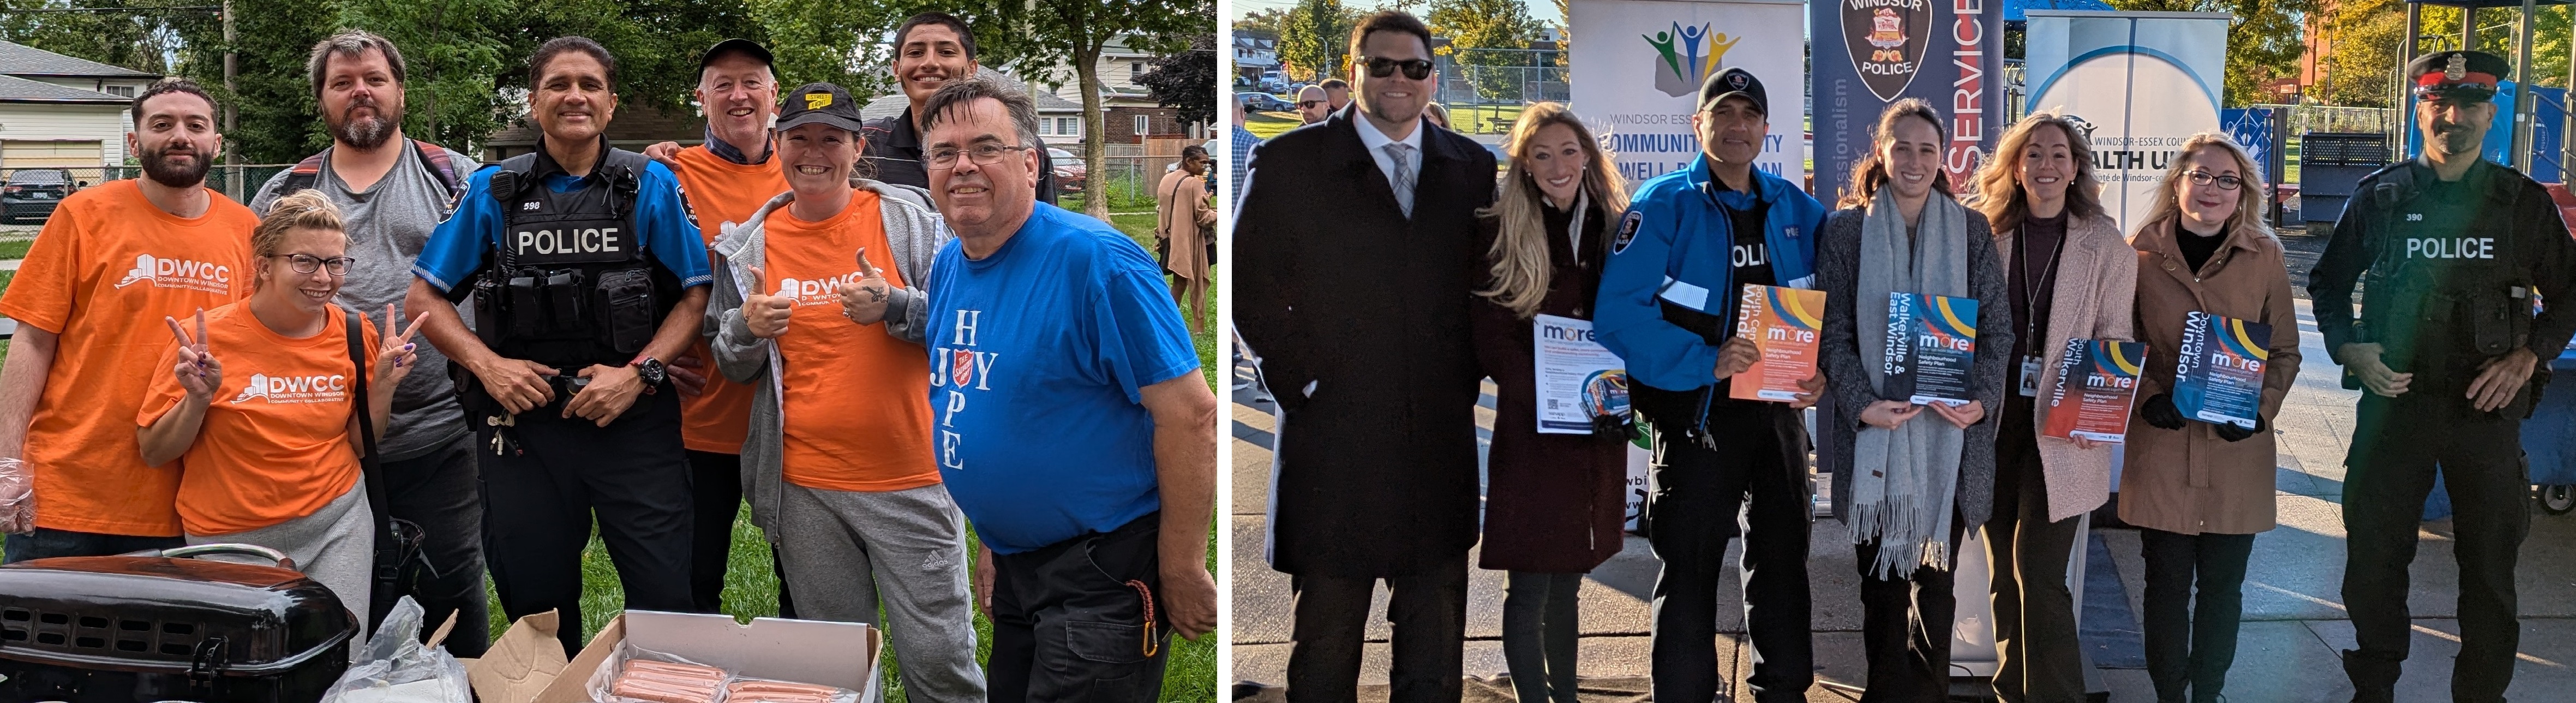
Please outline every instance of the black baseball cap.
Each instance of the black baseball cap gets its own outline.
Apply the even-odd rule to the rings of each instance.
[[[2497,91],[2501,78],[2511,72],[2510,64],[2498,55],[2479,51],[2453,50],[2431,53],[2418,57],[2409,64],[2407,74],[2413,81],[2412,92],[2418,99],[2445,97],[2475,102],[2490,101]]]
[[[783,131],[811,123],[820,123],[855,132],[862,129],[863,121],[860,115],[860,106],[844,88],[831,83],[809,83],[783,96],[783,106],[774,129]]]
[[[756,42],[740,38],[728,38],[715,44],[702,53],[700,65],[701,70],[718,58],[727,54],[738,53],[755,58],[765,65],[774,67],[774,56],[770,51]]]
[[[1730,96],[1741,95],[1752,101],[1757,109],[1767,117],[1769,113],[1767,94],[1762,83],[1749,72],[1741,68],[1731,68],[1707,78],[1699,92],[1698,110],[1704,112],[1721,100]]]

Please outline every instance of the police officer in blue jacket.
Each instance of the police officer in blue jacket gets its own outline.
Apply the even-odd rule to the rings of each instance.
[[[1736,533],[1738,508],[1749,493],[1751,506],[1743,560],[1746,621],[1757,658],[1749,681],[1759,701],[1802,701],[1813,680],[1807,559],[1811,511],[1805,461],[1809,440],[1794,404],[1729,399],[1729,377],[1748,368],[1757,356],[1751,343],[1735,338],[1737,295],[1747,285],[1812,288],[1815,236],[1828,211],[1796,184],[1753,167],[1769,129],[1767,96],[1759,79],[1739,67],[1712,76],[1701,88],[1692,121],[1703,150],[1687,168],[1650,179],[1639,188],[1616,234],[1598,298],[1595,326],[1601,343],[1624,360],[1632,382],[1634,405],[1656,432],[1653,489],[1641,523],[1663,567],[1655,588],[1652,639],[1653,698],[1660,701],[1709,701],[1719,696],[1722,679],[1715,648],[1717,593],[1727,543]]]
[[[691,611],[692,491],[680,430],[678,397],[668,384],[663,363],[685,350],[699,330],[711,278],[705,247],[682,202],[676,177],[667,167],[608,144],[602,132],[615,108],[615,59],[586,37],[563,37],[542,44],[529,63],[531,116],[543,133],[536,150],[475,172],[455,213],[435,230],[416,262],[407,308],[428,313],[425,334],[449,359],[468,421],[482,442],[485,553],[502,608],[510,619],[560,608],[567,623],[578,623],[583,580],[580,561],[594,521],[618,570],[629,610]],[[560,634],[568,655],[581,649],[580,627],[566,626]],[[455,305],[473,297],[476,328],[466,328]]]

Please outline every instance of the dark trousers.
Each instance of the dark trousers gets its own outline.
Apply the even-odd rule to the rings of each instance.
[[[482,535],[483,502],[480,493],[475,437],[468,433],[415,458],[384,461],[380,467],[387,483],[391,517],[418,525],[422,534],[421,557],[402,578],[402,594],[411,596],[424,608],[424,639],[453,613],[457,623],[444,645],[460,658],[480,658],[490,642]]]
[[[1463,554],[1427,561],[1414,572],[1385,577],[1390,594],[1387,616],[1392,628],[1389,700],[1395,703],[1456,703],[1462,695],[1464,624],[1467,596],[1467,557]],[[1376,578],[1293,574],[1291,581],[1294,603],[1293,645],[1287,675],[1290,703],[1347,703],[1356,700],[1356,684],[1361,672],[1364,636]]]
[[[714,613],[722,610],[722,593],[729,564],[732,536],[742,500],[740,455],[688,450],[687,455],[690,466],[693,498],[692,561],[690,581],[693,603],[698,612]],[[782,565],[772,545],[772,574],[778,589],[777,615],[782,618],[795,618]]]
[[[692,520],[689,470],[680,438],[677,394],[667,389],[637,398],[640,407],[602,429],[588,420],[558,418],[559,405],[517,415],[512,451],[497,456],[488,450],[490,428],[483,430],[482,472],[485,551],[503,613],[511,620],[552,609],[560,610],[563,624],[559,634],[569,656],[582,649],[582,556],[594,523],[617,570],[628,609],[685,612],[694,610],[690,581]]]
[[[1518,703],[1577,703],[1579,624],[1578,594],[1584,573],[1545,573],[1514,570],[1507,573],[1502,620],[1504,653]]]
[[[992,623],[991,649],[986,671],[987,700],[996,703],[1027,701],[1082,701],[1151,703],[1159,698],[1171,637],[1161,620],[1149,623],[1148,606],[1137,586],[1159,593],[1158,514],[1149,514],[1108,533],[1089,534],[1032,551],[995,556],[996,578],[989,615]]]
[[[1860,597],[1863,607],[1862,637],[1867,661],[1867,688],[1860,700],[1866,703],[1943,703],[1948,700],[1952,640],[1956,610],[1954,571],[1917,566],[1909,575],[1884,580],[1873,573],[1880,549],[1877,542],[1863,542],[1854,546],[1860,581]],[[1949,563],[1954,565],[1965,527],[1954,511],[1949,538]]]
[[[2207,534],[2189,535],[2141,528],[2142,551],[2145,563],[2144,640],[2148,669],[2160,703],[2217,703],[2235,654],[2242,608],[2242,587],[2255,534]]]
[[[36,559],[78,556],[109,556],[148,549],[167,549],[185,546],[184,536],[159,537],[120,535],[59,530],[39,527],[29,534],[7,535],[5,545],[0,545],[6,564]]]
[[[2409,647],[2408,568],[2415,555],[2423,507],[2437,469],[2457,511],[2453,519],[2459,580],[2458,608],[2461,645],[2451,680],[2454,700],[2463,703],[2499,702],[2512,677],[2519,636],[2515,572],[2519,546],[2529,532],[2528,472],[2520,451],[2519,419],[2471,410],[2457,392],[2418,388],[2394,400],[2366,393],[2358,406],[2356,434],[2348,457],[2343,506],[2348,555],[2341,591],[2351,612],[2358,649],[2344,652],[2345,667],[2356,688],[2355,702],[2389,702]]]
[[[1667,703],[1700,703],[1716,699],[1728,674],[1719,665],[1715,639],[1724,556],[1729,540],[1739,533],[1746,539],[1741,562],[1746,627],[1752,643],[1753,672],[1748,680],[1757,701],[1802,701],[1813,682],[1810,592],[1806,567],[1813,510],[1802,477],[1793,481],[1771,413],[1786,412],[1784,405],[1720,402],[1708,421],[1713,447],[1705,447],[1672,430],[1659,432],[1651,474],[1653,485],[1645,515],[1649,543],[1663,565],[1653,592],[1651,646],[1653,699]],[[1737,516],[1749,499],[1751,505],[1740,522]]]
[[[2085,700],[2086,694],[2075,621],[2073,593],[2066,583],[2069,558],[2078,533],[2080,516],[2050,523],[2046,485],[2028,398],[2008,397],[1997,440],[1997,471],[1992,514],[1985,526],[1999,664],[1993,686],[2005,703],[2071,703]]]

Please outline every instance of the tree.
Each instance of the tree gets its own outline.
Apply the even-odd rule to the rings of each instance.
[[[1216,37],[1212,33],[1192,39],[1187,49],[1160,57],[1153,62],[1154,70],[1137,78],[1137,82],[1148,86],[1153,99],[1162,105],[1176,109],[1180,120],[1185,123],[1213,124],[1216,119],[1216,87],[1220,80],[1216,58]]]
[[[1082,98],[1084,123],[1092,127],[1084,146],[1086,167],[1093,174],[1105,173],[1105,125],[1099,60],[1103,47],[1113,39],[1122,39],[1129,48],[1162,54],[1185,46],[1191,36],[1215,34],[1215,2],[1211,0],[1092,0],[1080,2],[1043,2],[1030,4],[1031,10],[1022,14],[1025,49],[1070,60]],[[1106,222],[1109,212],[1104,188],[1085,189],[1085,212]]]
[[[1525,71],[1517,69],[1531,63],[1525,51],[1530,41],[1542,33],[1542,26],[1528,15],[1521,0],[1437,0],[1427,21],[1434,36],[1449,38],[1449,45],[1435,49],[1435,54],[1452,56],[1456,64],[1466,67],[1480,97],[1490,100],[1517,100]]]
[[[1272,8],[1250,12],[1231,23],[1232,29],[1238,32],[1267,32],[1274,36],[1278,35],[1284,24],[1289,11],[1277,8]]]
[[[2304,50],[2302,20],[2317,8],[2317,0],[2108,0],[2116,9],[2133,11],[2225,12],[2235,16],[2228,33],[2223,91],[2226,105],[2236,106],[2265,101],[2264,82],[2296,73]]]
[[[1348,33],[1355,22],[1354,13],[1336,0],[1301,0],[1288,14],[1279,34],[1278,53],[1286,75],[1296,81],[1317,81],[1339,73],[1340,60],[1347,50]]]
[[[169,5],[200,5],[204,2],[168,2],[164,0],[121,2],[113,0],[0,0],[0,39],[74,57],[157,74],[171,73],[165,58],[177,45],[176,35],[167,28],[166,17],[175,13],[213,15],[211,11],[199,9],[157,9]],[[66,10],[77,8],[119,8],[119,12],[11,12],[38,9]]]

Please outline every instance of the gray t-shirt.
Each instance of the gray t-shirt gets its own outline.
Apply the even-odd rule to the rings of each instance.
[[[373,324],[381,325],[385,305],[394,304],[404,320],[410,316],[403,303],[414,276],[410,268],[439,223],[447,216],[449,199],[445,187],[410,147],[402,147],[398,163],[367,192],[353,192],[332,171],[327,157],[313,186],[341,209],[350,240],[347,256],[355,259],[335,302],[364,314]],[[469,430],[446,371],[446,358],[423,338],[418,338],[418,366],[401,381],[393,394],[393,413],[380,448],[384,460],[411,459],[444,446]],[[267,181],[248,204],[252,211],[265,214],[291,171],[282,171]],[[460,182],[479,165],[463,153],[447,150]],[[459,306],[471,326],[471,310]]]

